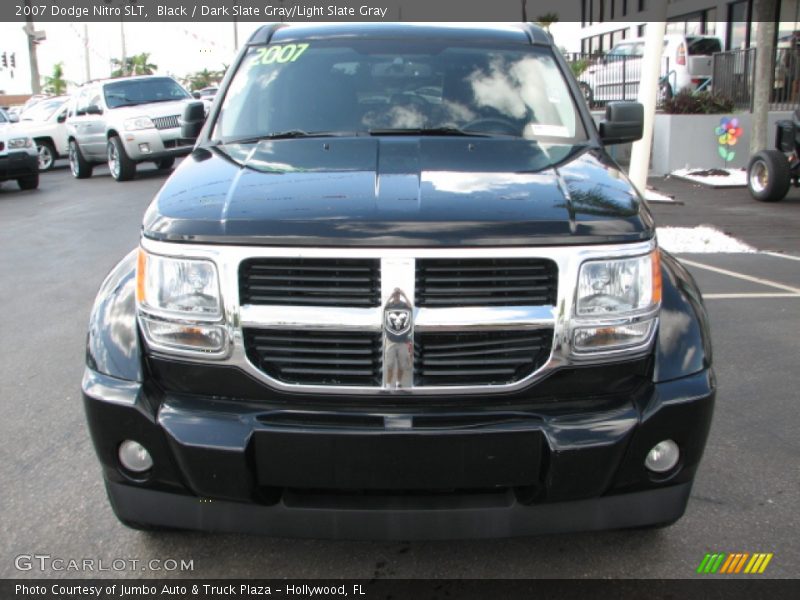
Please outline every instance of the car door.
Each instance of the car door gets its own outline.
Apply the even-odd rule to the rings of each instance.
[[[74,124],[74,135],[85,158],[95,161],[104,160],[106,151],[105,128],[105,123],[100,102],[100,89],[96,85],[80,91],[78,96],[75,114],[72,120]],[[100,109],[100,114],[93,112],[94,108]]]

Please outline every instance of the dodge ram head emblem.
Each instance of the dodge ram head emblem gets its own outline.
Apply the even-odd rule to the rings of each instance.
[[[403,309],[398,310],[390,310],[385,313],[385,325],[388,332],[397,335],[403,334],[410,329],[411,321],[411,315],[409,310]]]

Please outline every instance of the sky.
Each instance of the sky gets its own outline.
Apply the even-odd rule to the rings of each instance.
[[[234,22],[207,23],[187,22],[124,23],[126,51],[129,56],[143,52],[150,52],[150,62],[157,65],[159,74],[167,74],[182,78],[190,73],[204,69],[217,70],[232,62],[234,54]],[[35,28],[45,32],[48,38],[39,44],[37,51],[40,75],[44,77],[51,74],[54,64],[64,62],[65,79],[76,84],[82,83],[86,78],[83,36],[85,23],[36,23]],[[20,23],[0,22],[0,53],[16,53],[16,68],[12,74],[10,69],[3,70],[0,64],[0,90],[8,94],[28,94],[31,90],[26,37]],[[121,23],[86,23],[89,41],[90,73],[92,79],[108,77],[111,71],[110,58],[121,58]],[[579,23],[557,23],[551,28],[557,44],[571,51],[579,51]],[[252,22],[237,23],[239,44],[243,43],[260,24]]]

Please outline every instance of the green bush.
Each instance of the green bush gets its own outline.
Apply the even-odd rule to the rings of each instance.
[[[671,98],[665,100],[662,108],[665,113],[670,114],[716,114],[731,113],[734,109],[734,105],[731,100],[724,96],[705,91],[694,93],[688,90],[683,90]]]
[[[591,62],[588,58],[582,58],[570,62],[569,65],[575,77],[578,78],[582,75],[585,70],[590,66]]]

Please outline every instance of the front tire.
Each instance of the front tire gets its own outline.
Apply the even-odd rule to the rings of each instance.
[[[52,143],[48,141],[37,142],[37,148],[39,163],[39,172],[45,172],[50,170],[53,168],[56,158],[56,151]]]
[[[175,162],[175,157],[168,157],[164,158],[155,161],[156,168],[160,170],[164,170],[171,169]]]
[[[17,179],[18,186],[22,190],[33,190],[38,188],[39,184],[39,172],[22,178]]]
[[[120,139],[116,136],[110,138],[107,145],[107,152],[108,166],[112,176],[116,181],[121,182],[127,181],[133,179],[136,173],[136,162],[129,158]]]
[[[83,179],[91,177],[93,170],[93,165],[84,158],[76,141],[71,139],[69,143],[68,156],[70,165],[70,169],[74,178],[79,179]]]
[[[782,200],[788,192],[791,182],[791,171],[786,155],[776,150],[763,150],[752,157],[748,166],[747,175],[748,187],[753,198],[762,202],[776,202]]]

